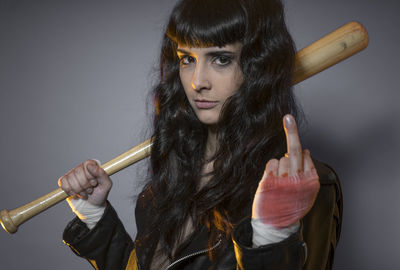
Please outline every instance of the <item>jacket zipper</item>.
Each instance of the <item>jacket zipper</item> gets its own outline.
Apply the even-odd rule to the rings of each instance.
[[[217,243],[213,246],[207,249],[201,250],[191,254],[189,254],[171,263],[165,270],[167,270],[174,266],[175,265],[187,259],[201,254],[206,253],[217,248],[221,243],[222,241],[222,239],[219,239]]]

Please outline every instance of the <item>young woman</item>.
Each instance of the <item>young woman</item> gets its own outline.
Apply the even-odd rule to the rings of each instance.
[[[159,84],[154,88],[155,110],[153,144],[149,171],[151,178],[138,198],[136,208],[137,235],[134,242],[130,238],[107,199],[112,183],[96,161],[90,160],[84,162],[59,179],[59,185],[71,195],[69,202],[77,217],[67,227],[64,233],[64,240],[78,255],[88,259],[96,269],[326,269],[332,268],[334,251],[339,237],[341,220],[341,192],[335,173],[323,164],[312,160],[308,150],[302,150],[295,120],[298,114],[291,88],[295,52],[294,45],[285,25],[282,5],[279,0],[180,0],[173,10],[162,41]]]

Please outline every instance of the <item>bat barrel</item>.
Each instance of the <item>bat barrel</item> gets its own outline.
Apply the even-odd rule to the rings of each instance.
[[[337,29],[315,42],[309,45],[296,53],[295,66],[293,84],[296,84],[342,61],[348,58],[364,49],[368,46],[369,40],[368,34],[363,25],[358,22],[353,21],[348,23]]]

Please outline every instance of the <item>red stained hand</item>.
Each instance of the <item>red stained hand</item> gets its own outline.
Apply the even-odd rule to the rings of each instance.
[[[286,227],[295,223],[305,216],[313,205],[320,187],[319,183],[319,179],[313,164],[309,150],[302,150],[295,119],[290,115],[286,115],[283,122],[286,135],[288,153],[279,160],[275,159],[268,161],[263,177],[259,184],[254,200],[253,205],[252,218],[260,219],[264,224],[268,224],[277,227]]]

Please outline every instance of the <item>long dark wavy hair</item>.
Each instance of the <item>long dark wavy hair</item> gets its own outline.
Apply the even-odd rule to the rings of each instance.
[[[156,211],[151,227],[160,235],[160,242],[163,252],[172,259],[172,251],[177,241],[181,237],[183,225],[188,218],[192,218],[195,230],[206,223],[209,233],[209,245],[222,235],[230,238],[233,225],[245,217],[250,216],[253,197],[267,161],[281,156],[285,149],[285,137],[281,118],[288,112],[297,117],[297,109],[291,89],[294,65],[295,47],[284,21],[283,6],[279,0],[180,0],[172,11],[162,42],[159,83],[154,87],[155,106],[154,137],[150,164],[151,180],[145,188],[150,192]],[[180,64],[176,52],[178,44],[195,47],[222,46],[238,42],[243,44],[240,57],[240,64],[244,77],[244,82],[236,93],[227,100],[223,107],[217,127],[217,151],[213,157],[214,167],[211,178],[203,188],[199,189],[200,180],[202,176],[202,167],[205,163],[204,156],[207,137],[207,127],[198,120],[187,99],[179,75]]]

